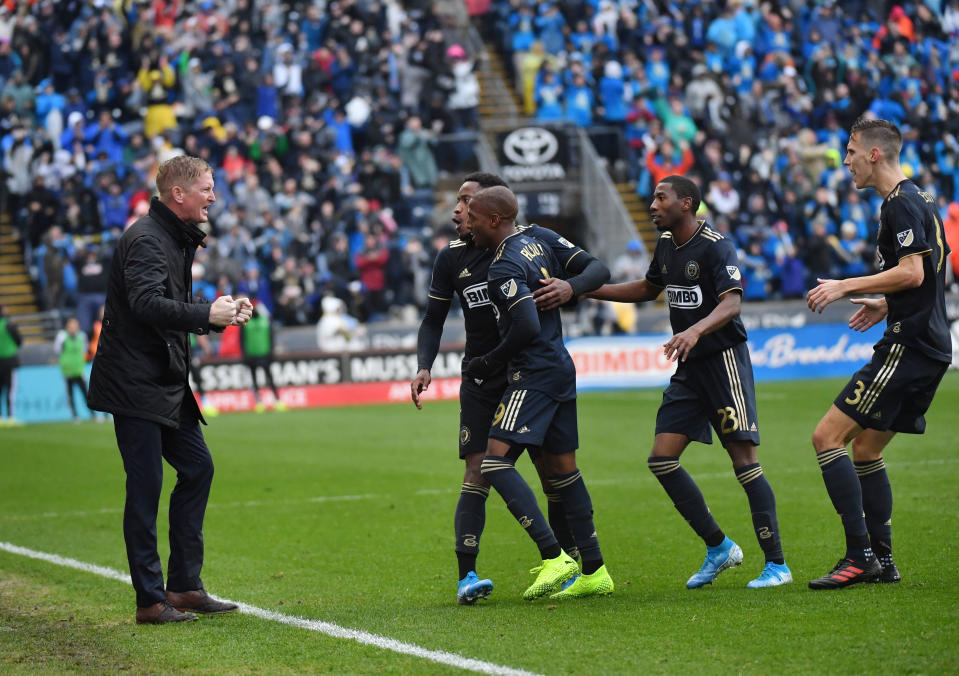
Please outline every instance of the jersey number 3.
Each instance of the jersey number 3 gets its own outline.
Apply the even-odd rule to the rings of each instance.
[[[845,403],[852,405],[856,405],[860,402],[865,386],[863,380],[857,380],[856,383],[855,389],[851,397],[845,398]]]

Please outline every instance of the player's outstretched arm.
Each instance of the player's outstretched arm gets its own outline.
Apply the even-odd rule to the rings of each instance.
[[[610,279],[610,272],[607,266],[601,261],[584,252],[580,253],[569,261],[569,267],[567,272],[575,273],[565,280],[554,278],[540,280],[542,287],[532,292],[538,311],[546,311],[562,306],[586,293],[598,289]]]
[[[419,328],[417,340],[417,356],[418,370],[416,375],[411,382],[411,398],[417,409],[422,409],[419,395],[428,388],[431,381],[430,370],[439,350],[443,328],[452,301],[429,296],[426,312]]]
[[[720,329],[740,314],[741,308],[741,293],[738,289],[724,293],[718,305],[705,317],[684,331],[674,335],[664,346],[664,355],[671,361],[678,359],[685,362],[689,353],[695,346],[702,336]]]
[[[662,288],[651,283],[645,279],[616,284],[605,284],[598,289],[584,294],[589,298],[619,302],[644,302],[654,300],[661,294]]]
[[[847,295],[868,293],[885,294],[919,287],[924,280],[923,255],[913,254],[901,258],[896,266],[873,275],[838,280],[818,279],[819,284],[807,294],[807,305],[812,311],[820,313],[829,304]]]

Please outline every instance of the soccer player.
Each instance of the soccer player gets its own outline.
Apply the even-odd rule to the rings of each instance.
[[[440,251],[434,264],[427,309],[418,334],[418,372],[411,382],[411,397],[417,408],[422,409],[420,394],[430,386],[430,370],[438,353],[444,324],[454,293],[459,297],[466,328],[465,366],[469,359],[492,350],[498,344],[499,334],[487,291],[487,275],[493,253],[474,245],[466,213],[471,197],[482,188],[507,185],[502,179],[492,174],[477,172],[466,176],[458,192],[452,219],[459,238]],[[460,389],[460,456],[465,462],[464,478],[454,517],[455,547],[459,570],[457,598],[460,604],[469,605],[492,592],[492,582],[478,577],[475,571],[480,539],[485,523],[485,505],[490,486],[481,473],[490,424],[507,384],[504,369],[488,378],[477,380],[463,377]],[[607,266],[547,228],[529,226],[528,230],[550,246],[563,262],[566,279],[554,278],[535,292],[544,309],[551,309],[603,284],[609,277]],[[535,460],[547,496],[549,520],[562,546],[575,557],[576,551],[559,494],[548,484],[544,459]]]
[[[883,196],[877,240],[878,274],[841,280],[823,280],[806,296],[809,309],[819,312],[830,303],[850,294],[883,294],[884,298],[851,298],[851,302],[861,306],[849,320],[850,329],[864,331],[886,318],[888,328],[875,346],[871,361],[854,374],[814,430],[813,442],[828,494],[841,518],[846,538],[846,553],[829,574],[809,582],[810,589],[840,588],[863,581],[899,582],[901,577],[892,557],[891,534],[892,492],[881,453],[897,432],[921,434],[925,431],[924,415],[953,356],[945,308],[944,293],[945,258],[950,252],[933,196],[923,192],[904,175],[899,160],[903,137],[895,124],[884,120],[860,118],[852,125],[845,161],[857,189],[874,188]],[[845,448],[851,440],[853,455],[851,462]]]
[[[575,368],[563,342],[559,308],[539,312],[534,296],[542,281],[556,277],[561,267],[552,250],[537,239],[516,229],[517,201],[510,189],[500,186],[479,190],[469,202],[468,220],[476,245],[494,252],[488,275],[489,298],[495,310],[501,341],[491,350],[468,360],[463,376],[486,381],[506,368],[507,386],[493,416],[481,469],[483,477],[499,492],[512,514],[538,546],[543,563],[532,570],[538,576],[523,594],[528,601],[555,591],[550,598],[559,599],[612,593],[614,585],[604,564],[594,524],[591,499],[574,458],[578,442]],[[526,448],[543,459],[552,491],[557,493],[565,510],[566,521],[582,561],[582,574],[578,574],[577,563],[564,550],[540,510],[530,488],[514,466],[516,450]],[[564,582],[574,578],[572,584],[559,588]]]
[[[666,389],[657,415],[653,448],[647,464],[682,515],[708,548],[702,566],[685,584],[690,589],[710,584],[721,571],[742,563],[742,549],[725,534],[708,509],[699,487],[680,464],[680,456],[692,440],[712,444],[711,425],[731,459],[736,477],[747,494],[755,532],[766,562],[761,574],[746,585],[750,588],[774,587],[793,581],[782,552],[774,494],[757,459],[759,433],[751,362],[746,344],[747,334],[739,316],[743,289],[735,245],[695,216],[701,199],[697,185],[685,177],[670,174],[656,186],[649,213],[661,234],[645,279],[605,286],[587,296],[626,303],[655,300],[665,288],[673,336],[664,346],[664,355],[679,364]]]

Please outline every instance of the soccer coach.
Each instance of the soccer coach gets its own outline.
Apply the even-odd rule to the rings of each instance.
[[[188,332],[203,334],[233,324],[244,324],[252,314],[250,300],[221,296],[213,302],[192,299],[192,264],[197,247],[203,245],[205,234],[197,225],[207,221],[209,207],[215,202],[213,172],[205,160],[180,155],[160,164],[155,182],[159,196],[152,199],[148,213],[129,227],[119,241],[112,261],[100,340],[90,379],[89,407],[113,414],[116,437],[127,478],[123,530],[137,606],[137,624],[157,624],[195,620],[197,613],[222,613],[236,610],[237,605],[216,601],[205,592],[200,576],[203,559],[202,526],[213,474],[213,461],[198,423],[204,422],[188,382],[190,355]],[[158,550],[156,522],[163,475],[163,457],[176,469],[178,479],[170,499],[169,518],[170,553],[166,588]]]

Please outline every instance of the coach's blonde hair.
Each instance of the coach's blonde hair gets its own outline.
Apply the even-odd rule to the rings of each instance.
[[[156,185],[158,193],[162,196],[169,195],[173,187],[178,185],[184,188],[189,188],[201,177],[208,173],[213,175],[213,169],[206,161],[200,158],[184,155],[171,158],[159,165],[156,178]]]

